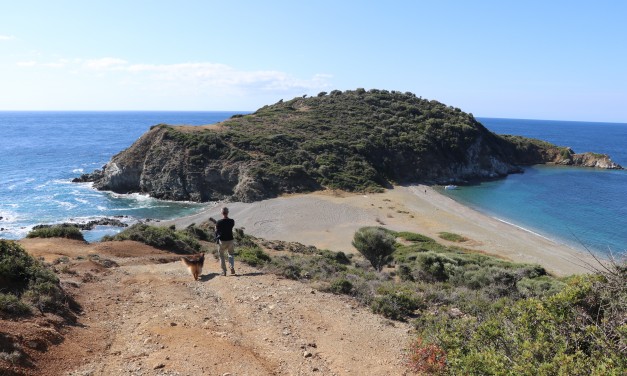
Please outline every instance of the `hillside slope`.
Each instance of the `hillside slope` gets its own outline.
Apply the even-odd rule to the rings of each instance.
[[[426,100],[409,93],[358,89],[354,91],[323,93],[311,98],[300,97],[264,107],[249,115],[237,115],[226,121],[212,126],[190,127],[155,126],[126,150],[118,154],[100,171],[84,175],[75,181],[93,181],[96,188],[120,193],[143,192],[160,199],[203,201],[230,199],[247,202],[275,196],[282,193],[313,191],[326,188],[360,191],[376,191],[392,184],[421,182],[432,183],[446,183],[495,178],[521,171],[520,165],[544,163],[558,163],[620,169],[607,156],[593,154],[577,155],[571,150],[540,141],[517,137],[501,137],[490,132],[470,114],[435,101]]]
[[[213,257],[207,258],[201,280],[195,281],[175,255],[132,241],[87,244],[63,239],[25,239],[20,242],[34,256],[52,260],[65,256],[62,278],[83,308],[79,324],[62,331],[64,339],[45,351],[26,349],[32,353],[32,364],[28,366],[4,368],[0,358],[0,375],[163,375],[406,375],[404,352],[410,341],[411,324],[394,322],[373,313],[349,297],[320,292],[308,285],[261,272],[238,262],[238,275],[223,277],[218,274],[219,264]],[[11,334],[27,330],[24,326],[10,323]],[[102,261],[107,261],[110,267],[101,267]]]

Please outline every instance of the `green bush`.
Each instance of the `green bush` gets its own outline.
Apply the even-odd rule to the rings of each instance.
[[[540,298],[526,298],[513,302],[508,299],[494,301],[482,317],[426,316],[418,326],[421,337],[444,350],[447,356],[447,364],[450,374],[488,375],[534,375],[538,374],[553,375],[623,375],[627,369],[627,359],[624,352],[627,345],[627,275],[625,266],[617,266],[608,272],[571,278],[566,286],[554,295]]]
[[[349,281],[347,279],[341,278],[333,281],[332,282],[329,288],[330,291],[336,294],[350,294],[353,289],[353,284]]]
[[[539,276],[541,277],[531,278],[526,277],[519,280],[516,284],[517,289],[523,297],[537,297],[554,295],[563,289],[566,285],[565,283],[555,278],[547,276]]]
[[[114,241],[131,240],[136,241],[161,249],[178,253],[190,253],[199,252],[201,248],[200,243],[186,231],[177,231],[173,228],[152,226],[145,224],[136,224],[127,228],[114,236],[109,236],[103,237],[102,241]]]
[[[400,279],[404,282],[409,281],[413,282],[415,280],[412,272],[412,268],[408,265],[404,264],[400,264],[398,268],[398,274]]]
[[[435,240],[431,238],[421,234],[409,232],[398,232],[397,231],[396,236],[404,239],[407,241],[416,242],[420,242],[433,243],[436,241]]]
[[[402,291],[397,291],[395,292],[387,292],[379,296],[375,296],[371,304],[371,308],[374,313],[381,314],[387,318],[395,320],[403,320],[410,316],[415,310],[421,307],[420,299],[410,293]]]
[[[440,238],[453,242],[464,242],[468,240],[467,238],[461,235],[453,233],[447,232],[440,232],[439,235]]]
[[[305,254],[282,255],[274,258],[268,270],[291,279],[308,279],[326,281],[337,277],[338,273],[346,271],[348,267],[344,264],[346,256],[338,255],[338,253],[322,250],[317,253]]]
[[[237,250],[237,259],[251,266],[256,267],[263,265],[271,261],[270,256],[264,252],[261,248],[257,247],[245,247]]]
[[[213,236],[211,235],[205,230],[199,227],[192,223],[185,230],[186,233],[193,238],[198,239],[196,240],[208,241],[213,240]]]
[[[69,314],[69,304],[75,304],[64,292],[60,287],[58,278],[55,274],[25,252],[20,245],[13,241],[0,240],[0,313],[21,315],[30,313],[29,304],[37,308],[42,312],[50,312],[62,314]]]
[[[391,254],[395,251],[395,238],[388,232],[382,228],[374,227],[362,227],[354,234],[354,238],[352,244],[371,264],[377,271],[381,271],[384,266],[392,260]]]
[[[10,294],[6,294],[0,293],[0,312],[4,312],[6,314],[16,316],[21,316],[28,315],[32,313],[31,309],[29,305],[21,301],[17,296]]]
[[[419,256],[418,260],[421,270],[426,273],[437,281],[447,281],[454,271],[457,264],[455,260],[444,254],[432,252],[427,252]]]
[[[78,227],[69,225],[54,225],[49,227],[43,227],[35,228],[27,234],[27,238],[64,238],[85,241],[82,233]]]

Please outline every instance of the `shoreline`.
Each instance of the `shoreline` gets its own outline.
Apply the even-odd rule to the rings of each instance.
[[[380,226],[396,231],[410,231],[427,235],[446,245],[455,245],[477,252],[489,254],[516,262],[540,264],[553,274],[561,276],[591,272],[589,265],[597,265],[594,257],[527,229],[480,212],[440,193],[436,189],[423,185],[397,186],[382,193],[361,194],[333,191],[322,191],[305,194],[294,194],[252,203],[233,202],[227,204],[238,227],[244,228],[246,233],[270,240],[292,241],[338,251],[357,253],[351,244],[355,231],[364,226]],[[212,218],[219,219],[221,205],[216,205],[189,216],[158,222],[163,226],[175,225],[180,228]],[[439,232],[450,232],[458,234],[470,239],[462,243],[454,243],[439,238]]]

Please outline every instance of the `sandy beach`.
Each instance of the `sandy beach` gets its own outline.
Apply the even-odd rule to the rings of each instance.
[[[326,191],[307,194],[289,195],[253,203],[227,203],[237,227],[243,227],[246,233],[263,238],[296,242],[337,251],[356,252],[351,243],[355,231],[364,226],[381,226],[398,231],[409,231],[428,235],[446,244],[456,244],[472,250],[494,255],[516,262],[540,264],[556,275],[560,276],[590,271],[588,265],[595,265],[596,261],[589,255],[511,224],[495,219],[463,205],[427,186],[418,185],[405,187],[398,186],[378,194],[354,194],[342,192]],[[209,217],[220,218],[220,205],[194,215],[160,223],[164,225],[176,224],[179,228],[194,223],[200,223]],[[470,240],[462,243],[451,243],[439,238],[438,234],[445,231],[462,235]]]

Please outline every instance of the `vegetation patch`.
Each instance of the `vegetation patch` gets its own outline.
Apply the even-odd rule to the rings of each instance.
[[[448,241],[455,242],[465,242],[469,240],[469,239],[461,235],[453,233],[447,232],[440,232],[439,235],[440,238]]]
[[[77,308],[76,304],[65,293],[61,287],[57,276],[40,262],[28,255],[20,245],[13,241],[0,240],[0,316],[22,316],[31,314],[37,310],[41,312],[49,312],[61,315],[67,318],[74,319],[70,308]]]
[[[320,290],[351,296],[374,312],[394,320],[411,321],[419,333],[407,353],[408,366],[419,374],[450,375],[530,375],[535,374],[558,375],[622,375],[627,368],[625,353],[627,346],[627,267],[624,262],[590,275],[561,278],[552,277],[539,265],[513,263],[490,256],[471,252],[456,246],[449,247],[412,233],[392,233],[401,239],[419,239],[406,244],[395,244],[390,262],[395,268],[379,268],[366,259],[354,258],[348,263],[339,262],[343,257],[333,251],[321,250],[304,253],[285,252],[263,265],[263,269],[295,280],[310,281]],[[393,234],[382,230],[379,234]]]
[[[62,238],[78,240],[84,241],[83,235],[79,228],[75,226],[64,224],[60,225],[54,225],[49,227],[45,227],[35,228],[27,234],[26,238]]]
[[[103,237],[102,241],[119,241],[128,240],[137,241],[154,247],[172,252],[186,254],[199,252],[201,248],[199,241],[194,237],[196,233],[194,230],[191,235],[189,229],[185,231],[178,231],[170,227],[162,227],[152,226],[145,224],[136,224],[127,228],[121,232],[113,236],[107,236]]]
[[[395,232],[394,235],[407,241],[414,242],[431,243],[435,243],[435,240],[431,238],[424,235],[410,232]]]
[[[263,251],[260,247],[256,246],[257,247],[247,247],[241,248],[236,250],[237,259],[249,265],[254,267],[258,267],[263,265],[271,261],[271,259],[269,255]]]

